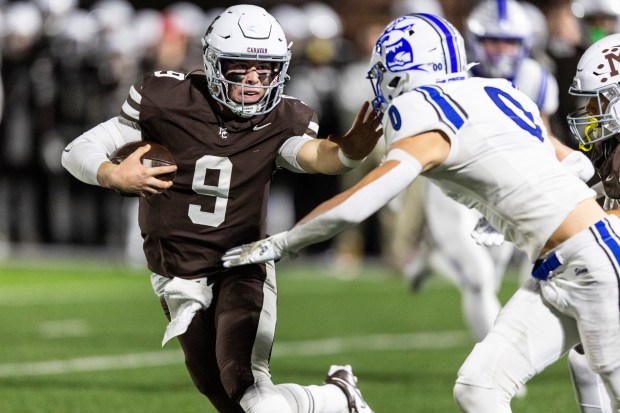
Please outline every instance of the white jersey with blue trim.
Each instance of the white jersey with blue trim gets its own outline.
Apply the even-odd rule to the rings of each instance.
[[[515,86],[533,100],[539,108],[540,112],[548,115],[552,115],[557,111],[559,104],[559,90],[556,78],[538,62],[530,58],[526,58],[520,64],[514,79]]]
[[[469,78],[461,81],[419,87],[394,99],[384,118],[384,133],[389,148],[395,141],[429,131],[440,130],[450,139],[451,147],[448,158],[440,165],[424,173],[450,197],[467,206],[479,210],[497,230],[535,260],[548,239],[578,203],[595,196],[595,192],[562,166],[557,159],[535,103],[504,79]]]

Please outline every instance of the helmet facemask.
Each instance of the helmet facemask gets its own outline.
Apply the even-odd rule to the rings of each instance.
[[[290,52],[285,58],[277,57],[228,55],[204,44],[203,38],[203,61],[209,85],[209,92],[213,98],[239,116],[246,117],[268,113],[279,103],[287,76],[286,74],[290,59]],[[244,75],[240,78],[234,75],[226,77],[225,72],[225,60],[241,60],[265,62],[269,62],[273,68],[267,85],[263,81],[263,74],[259,74],[260,83],[252,85],[243,82]],[[243,98],[246,88],[259,89],[265,89],[265,93],[260,101],[246,104]],[[236,86],[240,88],[242,98],[240,102],[233,101],[229,96],[230,86]]]
[[[566,117],[571,131],[573,135],[579,142],[579,146],[582,150],[587,151],[591,149],[593,143],[609,139],[620,133],[620,108],[617,103],[620,99],[620,84],[614,83],[600,88],[592,92],[579,91],[579,96],[588,96],[597,100],[598,113],[590,113],[590,106],[581,108],[571,113]]]
[[[388,71],[382,62],[378,62],[369,70],[367,77],[371,82],[371,86],[374,92],[375,96],[371,103],[374,111],[381,117],[392,100],[407,90],[408,75],[405,71],[396,76],[391,76],[391,79],[386,78],[386,74]]]

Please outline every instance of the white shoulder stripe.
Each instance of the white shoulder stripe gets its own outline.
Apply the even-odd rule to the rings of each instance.
[[[137,91],[133,85],[132,85],[129,92],[129,96],[138,104],[141,104],[141,94]]]
[[[319,127],[318,123],[314,122],[310,122],[308,125],[308,129],[312,130],[313,132],[318,133]]]
[[[140,121],[139,120],[140,112],[137,110],[131,107],[127,101],[125,101],[121,109],[123,113],[136,122]]]

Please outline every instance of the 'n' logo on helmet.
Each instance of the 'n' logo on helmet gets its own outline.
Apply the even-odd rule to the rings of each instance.
[[[610,77],[618,76],[619,72],[616,67],[615,62],[620,62],[620,56],[619,47],[615,47],[611,49],[607,49],[601,50],[608,63],[610,68],[610,72],[609,73]],[[603,78],[600,82],[606,82],[609,78]],[[597,69],[601,69],[605,66],[602,63]]]

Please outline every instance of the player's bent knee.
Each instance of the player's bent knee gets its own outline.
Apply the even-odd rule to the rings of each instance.
[[[221,381],[227,393],[232,400],[239,401],[250,386],[254,385],[254,378],[251,370],[249,366],[241,365],[235,361],[230,363],[220,371],[220,375]]]
[[[496,393],[491,389],[460,383],[457,382],[454,387],[453,392],[454,400],[461,411],[467,413],[499,413]]]
[[[240,403],[241,406],[246,413],[292,413],[291,408],[286,400],[276,389],[272,383],[258,383],[249,387],[241,398]]]

